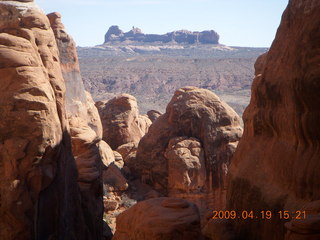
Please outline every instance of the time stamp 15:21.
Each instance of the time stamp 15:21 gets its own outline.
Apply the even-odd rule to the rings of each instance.
[[[247,211],[246,210],[240,211],[230,210],[232,211],[225,210],[222,210],[218,211],[212,211],[213,214],[212,219],[241,219],[245,220],[256,219],[262,219],[269,220],[275,218],[287,220],[296,219],[306,219],[306,211],[299,210],[295,211],[284,210],[278,211],[275,212],[270,210],[254,211],[253,210]]]

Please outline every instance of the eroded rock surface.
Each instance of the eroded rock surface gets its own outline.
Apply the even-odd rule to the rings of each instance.
[[[148,133],[141,140],[138,147],[136,162],[133,172],[141,177],[142,181],[149,184],[159,191],[167,195],[171,196],[187,198],[190,192],[197,193],[193,200],[197,199],[202,203],[198,205],[202,210],[207,207],[216,208],[223,208],[225,204],[225,194],[226,184],[225,180],[231,158],[242,132],[240,125],[240,118],[228,105],[224,103],[213,93],[207,90],[194,87],[185,87],[176,91],[172,99],[168,105],[165,114],[161,115],[151,126]],[[173,168],[177,168],[175,172]]]
[[[129,240],[147,240],[151,239],[160,240],[195,240],[199,238],[200,234],[200,220],[199,213],[195,205],[185,200],[172,198],[156,198],[144,201],[138,203],[129,209],[122,213],[117,218],[117,229],[113,239],[118,240],[128,239]]]
[[[125,160],[127,156],[131,153],[136,151],[138,146],[138,144],[133,142],[129,142],[131,143],[127,143],[122,145],[118,147],[116,151],[121,154],[121,155],[123,159],[124,160]]]
[[[153,110],[151,110],[147,112],[147,114],[150,120],[153,122],[160,116],[161,116],[161,113],[159,111]]]
[[[205,187],[206,173],[205,164],[204,151],[201,147],[201,144],[196,138],[177,137],[170,140],[168,146],[165,152],[165,156],[168,161],[168,186],[169,192],[175,193],[184,192],[188,193],[201,191],[201,188]]]
[[[112,165],[111,163],[105,172],[104,170],[103,179],[105,185],[106,183],[107,187],[107,191],[112,192],[116,192],[123,191],[127,190],[128,186],[128,182],[121,172],[121,168],[114,163],[112,163]]]
[[[304,206],[299,210],[298,209],[297,214],[299,214],[298,218],[294,219],[289,222],[288,221],[285,225],[287,230],[287,234],[286,235],[285,240],[315,240],[320,239],[320,200],[312,202],[311,202]]]
[[[35,4],[30,1],[0,1],[0,136],[0,239],[12,240],[39,239],[91,239],[95,228],[87,224],[81,203],[81,197],[77,181],[77,170],[71,148],[70,136],[65,103],[65,85],[61,70],[57,45],[48,19]]]
[[[319,176],[320,168],[320,152],[319,148],[320,142],[319,126],[320,118],[320,80],[320,40],[319,26],[320,22],[320,2],[309,0],[292,0],[285,11],[275,39],[268,53],[257,66],[256,76],[253,83],[251,101],[243,116],[245,129],[232,163],[228,196],[228,208],[235,210],[252,210],[258,212],[266,209],[276,212],[284,210],[294,211],[298,210],[309,201],[315,201],[320,199],[320,180]],[[236,235],[245,239],[284,239],[285,231],[284,223],[277,216],[268,221],[237,221],[235,225]],[[314,229],[316,234],[319,229]]]
[[[103,139],[114,149],[124,144],[132,142],[138,143],[148,130],[151,123],[150,119],[144,116],[139,115],[139,113],[136,98],[128,94],[122,94],[112,99],[105,103],[103,102],[99,102],[96,104],[98,108],[102,123],[103,127]]]
[[[49,20],[55,36],[58,47],[62,73],[66,84],[66,107],[68,120],[70,125],[70,129],[72,144],[72,151],[75,158],[76,164],[78,171],[78,182],[81,192],[83,205],[87,223],[95,227],[91,235],[92,238],[99,239],[103,231],[103,222],[101,221],[103,214],[103,186],[102,173],[104,168],[108,166],[102,164],[112,162],[113,158],[106,143],[102,141],[102,126],[98,111],[89,93],[85,91],[80,72],[79,64],[76,49],[76,45],[74,41],[67,33],[61,21],[61,15],[55,12],[48,15]]]

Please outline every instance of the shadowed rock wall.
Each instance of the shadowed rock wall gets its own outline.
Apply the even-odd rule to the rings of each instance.
[[[0,1],[0,146],[0,239],[12,240],[41,239],[99,239],[102,234],[102,217],[95,222],[86,214],[90,211],[94,212],[99,207],[86,199],[80,191],[78,183],[78,172],[72,150],[65,94],[66,90],[61,68],[60,57],[55,38],[48,19],[32,1]]]
[[[78,183],[82,198],[82,205],[83,211],[87,225],[91,226],[90,235],[91,239],[101,239],[103,230],[103,198],[102,175],[103,166],[101,154],[106,150],[102,147],[105,143],[101,144],[102,132],[102,127],[99,115],[90,94],[85,91],[81,76],[76,49],[76,45],[72,38],[67,33],[61,21],[61,15],[55,12],[48,15],[49,20],[55,36],[59,52],[62,73],[66,86],[66,104],[67,116],[69,123],[72,146],[72,150],[75,160],[78,172]]]
[[[240,141],[232,163],[228,196],[228,207],[239,211],[246,210],[253,210],[257,212],[264,210],[272,210],[275,215],[268,221],[259,220],[255,221],[240,220],[236,222],[235,227],[236,235],[241,239],[272,239],[276,240],[283,239],[285,233],[284,222],[289,220],[280,220],[276,212],[282,210],[296,211],[301,210],[306,203],[320,199],[320,180],[319,176],[320,168],[320,130],[319,126],[320,118],[320,33],[319,29],[320,21],[320,2],[310,0],[290,0],[288,6],[283,15],[282,20],[275,39],[269,52],[257,60],[256,67],[256,76],[253,83],[251,101],[244,114],[244,134]]]

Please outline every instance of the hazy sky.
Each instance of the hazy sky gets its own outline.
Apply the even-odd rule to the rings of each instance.
[[[141,28],[144,33],[152,33],[163,34],[171,31],[185,29],[192,31],[215,30],[220,36],[220,43],[233,46],[269,47],[274,37],[280,22],[281,15],[289,0],[35,0],[46,13],[56,11],[61,13],[63,17],[62,20],[69,34],[71,34],[79,46],[91,46],[102,44],[104,40],[104,35],[111,25],[117,25],[124,31],[129,31],[133,26]]]

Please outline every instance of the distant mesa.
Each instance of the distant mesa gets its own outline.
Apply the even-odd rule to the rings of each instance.
[[[198,43],[205,44],[219,44],[219,35],[213,30],[198,32],[197,31],[193,32],[186,30],[180,30],[167,33],[162,35],[154,34],[146,34],[142,33],[141,29],[133,27],[129,32],[124,32],[117,26],[115,25],[110,27],[108,31],[105,35],[105,40],[104,44],[116,42],[132,41],[133,42],[156,43],[154,42],[167,43],[172,42],[188,44],[194,44]]]

